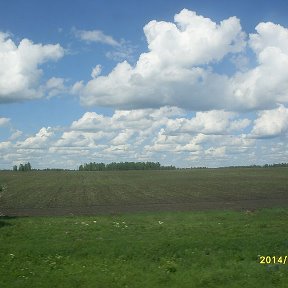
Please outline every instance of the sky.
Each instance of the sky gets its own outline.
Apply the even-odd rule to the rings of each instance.
[[[203,0],[159,0],[155,1],[115,0],[77,0],[71,1],[1,0],[0,5],[0,169],[11,169],[13,165],[30,162],[33,168],[59,168],[76,169],[82,163],[93,162],[158,161],[163,165],[174,165],[178,167],[216,167],[240,165],[258,165],[288,162],[288,4],[286,0],[265,1]]]

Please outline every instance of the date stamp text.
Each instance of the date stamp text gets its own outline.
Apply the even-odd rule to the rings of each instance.
[[[287,260],[288,256],[259,256],[259,264],[283,264],[283,265],[287,263]]]

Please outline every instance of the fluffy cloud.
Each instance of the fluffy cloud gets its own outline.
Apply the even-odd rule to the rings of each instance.
[[[116,110],[111,117],[100,115],[94,112],[86,112],[79,120],[72,122],[71,129],[75,130],[95,132],[100,131],[118,131],[124,129],[132,129],[140,131],[143,131],[152,127],[158,127],[162,125],[167,121],[168,117],[171,117],[179,115],[184,114],[184,111],[176,107],[162,107],[159,109],[150,109],[128,110]]]
[[[51,60],[55,61],[61,58],[64,54],[64,49],[58,44],[54,45],[50,45],[35,44],[27,39],[21,40],[18,46],[13,42],[8,34],[0,32],[0,60],[1,64],[0,69],[0,103],[18,101],[22,100],[39,98],[43,96],[43,92],[39,85],[39,80],[43,71],[38,67],[44,63]]]
[[[51,77],[46,83],[46,91],[49,98],[63,93],[69,90],[67,88],[65,85],[65,79],[61,78]]]
[[[120,145],[125,145],[130,140],[134,133],[132,130],[127,130],[129,129],[125,130],[119,133],[110,143],[113,145],[119,146]]]
[[[197,112],[195,116],[190,118],[186,115],[184,111],[176,107],[162,107],[158,109],[120,110],[116,110],[111,117],[100,115],[94,112],[87,112],[78,120],[73,122],[71,126],[71,131],[64,133],[58,143],[60,145],[71,145],[91,147],[97,145],[92,140],[97,139],[99,144],[99,140],[105,138],[105,145],[111,145],[115,146],[122,145],[129,143],[140,147],[145,141],[152,142],[165,150],[168,144],[173,146],[176,151],[192,150],[199,149],[197,145],[203,143],[204,135],[222,135],[231,135],[238,134],[252,122],[245,118],[240,118],[236,113],[221,111]],[[146,148],[151,151],[149,144]]]
[[[5,117],[1,118],[0,116],[0,126],[6,126],[10,121],[10,119],[8,118],[3,118]]]
[[[274,47],[279,49],[284,53],[288,54],[288,30],[280,25],[279,25],[269,22],[265,23],[261,23],[256,26],[256,28],[257,34],[251,34],[250,37],[250,45],[255,52],[259,54],[269,47]]]
[[[254,140],[238,134],[250,124],[250,120],[245,118],[241,118],[238,114],[221,110],[220,111],[198,112],[192,117],[188,117],[186,112],[176,107],[162,107],[158,109],[116,110],[113,115],[109,117],[98,114],[94,112],[87,112],[78,120],[73,122],[71,126],[71,131],[63,133],[60,140],[56,144],[60,146],[84,147],[93,151],[97,151],[94,156],[98,159],[103,159],[115,161],[115,157],[119,158],[124,157],[131,160],[144,159],[152,159],[164,160],[160,157],[170,157],[171,162],[176,157],[180,161],[190,162],[191,158],[200,160],[202,156],[208,161],[217,156],[220,159],[224,159],[225,153],[236,155],[247,152],[253,144]]]
[[[215,166],[244,165],[258,163],[262,164],[280,161],[288,161],[287,147],[287,119],[288,109],[281,105],[276,109],[259,112],[257,119],[253,122],[240,114],[219,110],[215,110],[207,112],[198,112],[191,115],[176,107],[162,107],[158,109],[116,110],[113,115],[107,116],[94,112],[87,112],[79,119],[71,123],[70,127],[58,129],[47,127],[41,128],[37,133],[28,137],[18,132],[14,139],[10,138],[0,143],[0,157],[1,163],[17,164],[21,162],[30,161],[34,167],[53,167],[74,168],[81,163],[93,161],[100,162],[123,161],[158,161],[168,165],[173,164],[181,167],[198,166]],[[282,135],[283,137],[272,137],[270,136]],[[270,138],[263,140],[268,134]],[[270,153],[275,154],[275,159]]]
[[[29,137],[23,141],[18,141],[16,146],[20,149],[40,149],[47,148],[48,144],[49,146],[49,141],[51,137],[54,133],[53,134],[53,130],[51,127],[47,127],[47,128],[44,127],[40,129],[38,133],[34,136]]]
[[[62,134],[59,140],[56,141],[54,145],[56,147],[61,147],[65,148],[70,147],[75,148],[86,149],[97,148],[98,145],[104,140],[111,139],[112,135],[108,132],[99,131],[94,133],[88,132],[79,131],[75,131],[71,130],[73,131],[67,131]]]
[[[113,46],[120,46],[120,43],[117,41],[111,36],[107,35],[100,30],[79,30],[74,28],[73,31],[74,35],[78,38],[84,41],[89,42],[97,42]]]
[[[108,75],[96,77],[84,84],[78,85],[81,103],[86,106],[108,106],[121,109],[152,108],[167,106],[175,106],[194,111],[217,110],[244,111],[275,108],[277,103],[288,104],[288,30],[282,26],[271,23],[261,23],[256,26],[256,33],[252,34],[247,38],[241,27],[239,19],[231,17],[222,21],[218,24],[191,11],[185,9],[174,16],[174,22],[157,21],[153,20],[144,27],[144,31],[147,41],[149,51],[141,54],[136,64],[132,66],[126,61],[118,63]],[[229,75],[216,73],[215,64],[221,63],[224,58],[230,58],[231,62],[235,63],[236,69],[235,74]],[[247,48],[253,51],[258,64],[253,68],[248,57],[251,53],[246,54]]]
[[[262,111],[258,113],[258,117],[254,122],[254,126],[252,130],[251,135],[252,137],[263,138],[275,137],[283,135],[288,132],[288,109],[283,106],[284,105],[280,105],[277,109]]]
[[[221,60],[226,54],[231,53],[240,52],[245,45],[244,39],[245,35],[241,30],[240,20],[235,17],[231,17],[222,21],[218,25],[210,19],[196,14],[195,12],[184,9],[180,13],[175,15],[174,19],[175,23],[151,21],[144,28],[144,32],[148,42],[148,47],[152,54],[157,57],[162,65],[176,65],[182,67],[188,67],[205,64],[215,61]]]
[[[226,147],[220,147],[216,148],[212,147],[208,149],[205,152],[205,154],[213,157],[224,157],[225,155]]]
[[[288,103],[288,97],[288,29],[278,25],[269,22],[267,23],[260,23],[256,28],[257,34],[250,34],[249,45],[254,52],[258,61],[258,65],[254,68],[244,73],[239,73],[231,79],[235,97],[234,99],[238,106],[248,109],[262,109],[273,108],[278,103]]]
[[[141,54],[134,68],[126,61],[118,64],[108,76],[100,76],[88,82],[81,91],[81,102],[85,105],[95,105],[112,106],[122,108],[160,107],[166,105],[193,108],[207,109],[220,107],[224,100],[228,98],[229,82],[227,77],[215,74],[211,71],[197,66],[221,60],[227,53],[236,53],[242,51],[245,46],[244,36],[238,19],[234,17],[224,20],[218,25],[209,19],[197,15],[185,9],[175,16],[175,23],[151,21],[143,28],[148,44],[149,52]]]
[[[234,131],[242,130],[247,127],[250,123],[250,119],[238,119],[234,120],[237,116],[237,114],[232,112],[228,112],[221,110],[214,110],[206,112],[197,112],[195,117],[190,119],[184,118],[178,118],[174,120],[169,120],[167,124],[167,129],[168,133],[190,133],[215,134],[213,135],[222,134],[228,134]]]

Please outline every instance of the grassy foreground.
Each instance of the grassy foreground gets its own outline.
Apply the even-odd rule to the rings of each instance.
[[[146,213],[87,217],[76,217],[0,218],[0,287],[7,288],[57,287],[61,288],[118,287],[178,287],[230,287],[287,287],[288,275],[288,264],[259,265],[259,255],[268,256],[288,256],[288,229],[287,225],[288,209],[265,209],[253,212],[218,211],[202,212]]]

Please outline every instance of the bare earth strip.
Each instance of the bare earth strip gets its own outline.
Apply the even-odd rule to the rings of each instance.
[[[226,202],[228,201],[211,201],[188,203],[160,203],[124,205],[96,205],[84,207],[67,207],[33,208],[3,209],[4,215],[15,216],[57,216],[80,215],[116,214],[120,213],[139,212],[174,211],[187,211],[220,210],[251,210],[264,208],[283,207],[288,207],[288,198],[283,199],[251,199]]]

